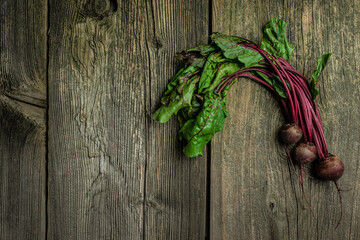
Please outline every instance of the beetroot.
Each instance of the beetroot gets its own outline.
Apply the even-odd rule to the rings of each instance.
[[[323,178],[321,179],[332,181],[336,181],[342,177],[344,170],[344,165],[340,158],[335,155],[331,155],[324,160],[323,161],[319,161],[318,163],[314,165],[314,170],[318,177]]]
[[[341,177],[343,175],[344,169],[344,165],[342,161],[338,156],[334,155],[331,155],[322,161],[320,161],[314,165],[314,171],[317,175],[319,177],[325,180],[332,181],[333,181],[337,189],[340,201],[341,214],[337,224],[336,227],[337,228],[341,221],[343,213],[342,202],[342,196],[341,191],[342,191],[339,186],[338,181]]]
[[[280,137],[283,142],[287,144],[294,144],[298,142],[301,138],[303,133],[301,128],[296,124],[292,124],[285,124],[281,127],[280,132]]]
[[[316,146],[312,143],[308,142],[310,143],[299,143],[295,148],[294,153],[295,161],[298,163],[299,167],[299,174],[298,176],[300,180],[303,195],[313,215],[314,215],[314,213],[306,196],[304,188],[303,176],[303,172],[309,176],[311,178],[303,167],[304,164],[307,164],[313,162],[317,157],[317,150]],[[290,156],[290,161],[292,162],[291,158]],[[292,163],[293,169],[294,167]]]
[[[301,143],[297,145],[295,149],[295,161],[300,165],[307,164],[313,162],[317,157],[317,151],[316,146],[312,143]]]

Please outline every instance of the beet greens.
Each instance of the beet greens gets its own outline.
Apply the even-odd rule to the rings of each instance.
[[[294,158],[299,166],[299,177],[304,197],[310,207],[304,192],[303,181],[303,172],[307,174],[302,166],[317,159],[315,171],[320,178],[334,182],[338,190],[341,202],[341,191],[337,182],[344,170],[342,161],[336,157],[336,164],[333,156],[329,153],[325,139],[320,115],[316,100],[318,94],[317,81],[329,60],[331,53],[321,56],[318,61],[317,66],[310,83],[306,78],[289,64],[294,48],[287,40],[286,33],[287,24],[281,19],[273,18],[265,25],[263,39],[259,45],[240,37],[214,33],[210,37],[212,43],[177,53],[177,59],[184,63],[184,67],[171,79],[166,91],[161,100],[162,106],[154,113],[153,118],[162,123],[168,121],[173,114],[177,115],[180,126],[179,137],[184,143],[183,153],[190,158],[202,155],[202,150],[215,134],[223,129],[226,118],[228,114],[225,109],[227,92],[235,82],[243,78],[250,78],[272,92],[282,107],[287,122],[280,131],[280,136],[285,144],[297,144]],[[292,164],[291,155],[287,146],[286,151]]]

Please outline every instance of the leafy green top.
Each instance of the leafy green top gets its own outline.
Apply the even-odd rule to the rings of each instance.
[[[315,72],[312,75],[312,80],[310,84],[310,87],[311,93],[314,99],[316,98],[319,93],[319,91],[316,86],[317,80],[321,73],[324,69],[330,58],[332,54],[332,53],[322,55],[318,60],[317,65]]]
[[[168,84],[167,90],[161,100],[162,105],[153,115],[153,119],[163,123],[169,120],[173,114],[177,115],[180,126],[179,137],[185,144],[183,151],[187,157],[194,157],[202,155],[202,150],[215,134],[223,129],[227,113],[225,109],[226,95],[229,89],[236,80],[236,74],[248,69],[250,75],[261,79],[274,89],[281,98],[288,98],[279,76],[269,76],[260,71],[268,66],[262,54],[252,46],[256,45],[250,41],[240,37],[226,35],[219,33],[213,33],[210,37],[212,41],[209,45],[203,45],[183,51],[177,54],[177,59],[184,62],[185,66],[178,71]],[[288,42],[286,36],[287,25],[282,19],[273,18],[266,25],[264,29],[264,35],[260,45],[261,49],[265,50],[274,59],[282,58],[289,62],[294,49]],[[325,54],[319,59],[317,68],[312,77],[311,88],[313,98],[317,97],[316,81],[323,70],[331,54]],[[220,93],[218,89],[223,83],[225,87]],[[228,84],[227,80],[231,77],[235,79]]]

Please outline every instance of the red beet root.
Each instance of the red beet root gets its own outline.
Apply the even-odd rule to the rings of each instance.
[[[336,180],[340,179],[343,174],[344,170],[344,165],[340,158],[335,155],[332,155],[328,157],[323,161],[318,162],[314,167],[315,173],[321,178],[325,180],[334,181],[338,181]]]
[[[307,164],[313,162],[317,157],[317,151],[316,146],[312,143],[299,143],[295,149],[295,158],[296,162],[300,165]]]
[[[301,138],[303,133],[301,128],[298,125],[294,124],[285,124],[281,127],[280,132],[280,137],[283,142],[287,144],[294,144],[298,142]]]
[[[317,157],[317,150],[316,146],[312,143],[299,143],[295,148],[294,154],[295,160],[299,165],[299,175],[302,191],[304,198],[308,205],[314,217],[314,213],[306,196],[304,188],[303,176],[303,172],[304,172],[310,177],[306,172],[304,168],[303,167],[304,164],[307,164],[313,162]]]
[[[335,228],[337,228],[339,225],[341,221],[343,213],[342,204],[342,196],[341,191],[342,191],[339,186],[338,181],[341,177],[343,175],[344,169],[344,165],[341,159],[335,155],[331,155],[324,160],[319,162],[314,166],[314,170],[317,175],[321,178],[325,180],[333,181],[335,184],[339,195],[341,212],[340,218]]]

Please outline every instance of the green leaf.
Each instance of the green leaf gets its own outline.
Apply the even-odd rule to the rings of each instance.
[[[200,72],[200,68],[196,66],[190,65],[191,66],[186,66],[178,71],[178,73],[170,79],[170,81],[167,87],[167,91],[166,91],[161,99],[161,103],[165,105],[167,105],[171,99],[172,95],[173,96],[177,94],[173,92],[175,88],[181,90],[185,83],[194,75]]]
[[[255,74],[266,82],[271,86],[273,87],[280,97],[285,98],[287,98],[287,95],[285,90],[283,86],[283,84],[281,80],[278,76],[276,76],[272,78],[268,77],[267,75],[261,72],[256,71]],[[290,89],[289,85],[288,88]]]
[[[186,50],[185,52],[199,52],[202,56],[206,56],[213,52],[217,51],[218,50],[219,50],[217,46],[213,44],[209,44],[211,45],[201,45],[197,47]]]
[[[215,134],[223,129],[227,113],[225,109],[226,98],[223,98],[213,93],[207,93],[204,98],[205,100],[203,107],[200,113],[193,119],[188,120],[182,127],[179,132],[179,136],[180,140],[186,141],[187,143],[183,150],[186,156],[190,157],[194,157],[202,155],[202,150]]]
[[[275,57],[281,57],[288,61],[291,59],[294,48],[293,46],[289,44],[286,37],[286,33],[287,23],[280,19],[274,17],[265,25],[263,38],[260,47],[264,50],[268,52]]]
[[[165,105],[168,100],[168,97],[175,87],[176,88],[179,84],[179,78],[182,77],[187,76],[185,75],[192,74],[195,70],[199,70],[197,68],[185,66],[176,73],[170,80],[167,86],[167,90],[166,91],[161,99],[161,103]]]
[[[272,80],[273,80],[273,86],[275,90],[279,95],[279,96],[283,98],[287,98],[286,90],[285,89],[283,84],[279,76],[275,76]],[[287,83],[288,90],[289,88],[290,90],[290,88]]]
[[[209,44],[211,45],[203,45],[183,51],[176,53],[176,58],[177,60],[185,62],[187,65],[191,65],[196,66],[200,68],[204,68],[203,67],[209,54],[213,53],[217,50],[219,50],[217,46],[213,44]]]
[[[185,122],[189,120],[190,119],[195,118],[202,108],[203,97],[202,97],[199,95],[194,95],[191,102],[190,106],[182,108],[178,113],[177,115],[178,117],[178,121],[180,125],[180,129],[185,123]]]
[[[199,68],[203,68],[204,65],[206,61],[206,58],[195,58],[193,59],[191,60],[193,61],[188,61],[188,64],[192,64],[190,65],[195,66]]]
[[[319,91],[316,86],[317,80],[321,73],[324,69],[330,58],[332,54],[332,53],[322,55],[318,60],[317,65],[315,72],[312,75],[312,80],[310,84],[310,89],[314,100],[316,98],[319,93]]]
[[[232,85],[236,83],[237,81],[237,79],[233,79],[230,84],[225,86],[223,90],[221,92],[221,97],[225,98],[228,92]]]
[[[223,79],[223,78],[235,73],[240,70],[241,70],[241,66],[239,63],[229,62],[224,62],[218,69],[214,77],[211,81],[210,86],[209,86],[206,88],[202,89],[201,93],[205,93],[214,91],[214,90],[219,84]]]
[[[273,86],[273,80],[265,74],[261,72],[255,71],[255,74],[266,82],[271,86]]]
[[[187,106],[190,106],[193,95],[196,88],[196,83],[198,82],[199,76],[195,74],[189,80],[188,76],[178,77],[179,83],[168,95],[163,97],[162,101],[163,105],[153,114],[153,119],[162,123],[167,122],[173,114],[177,114],[180,109]]]
[[[212,80],[214,77],[217,71],[221,66],[223,62],[227,61],[227,59],[223,58],[222,54],[219,52],[217,53],[213,53],[209,55],[203,69],[200,80],[199,81],[198,93],[203,93],[207,88],[211,86],[212,82]]]
[[[248,68],[257,65],[264,57],[258,52],[238,44],[241,43],[249,43],[249,41],[245,39],[239,37],[233,36],[229,36],[219,33],[213,33],[211,36],[212,41],[214,41],[217,46],[223,51],[223,55],[228,59],[234,60],[236,59],[243,64],[244,64],[244,68]]]
[[[213,42],[222,50],[225,57],[229,59],[236,59],[239,54],[240,53],[244,51],[246,49],[242,46],[238,45],[238,43],[248,43],[249,41],[240,37],[232,36],[225,35],[221,33],[215,32],[210,37]]]
[[[258,66],[260,65],[258,63],[262,60],[263,60],[263,56],[259,53],[252,50],[246,48],[242,53],[238,55],[238,61],[244,64],[244,68],[248,68]]]
[[[189,119],[188,114],[187,116],[187,111],[183,109],[185,109],[186,108],[182,108],[182,110],[181,108],[177,114],[177,118],[180,126],[181,129],[182,127]]]
[[[201,68],[204,66],[206,59],[207,58],[201,55],[197,52],[187,52],[183,51],[176,54],[176,59],[183,62],[187,65],[189,65]]]

